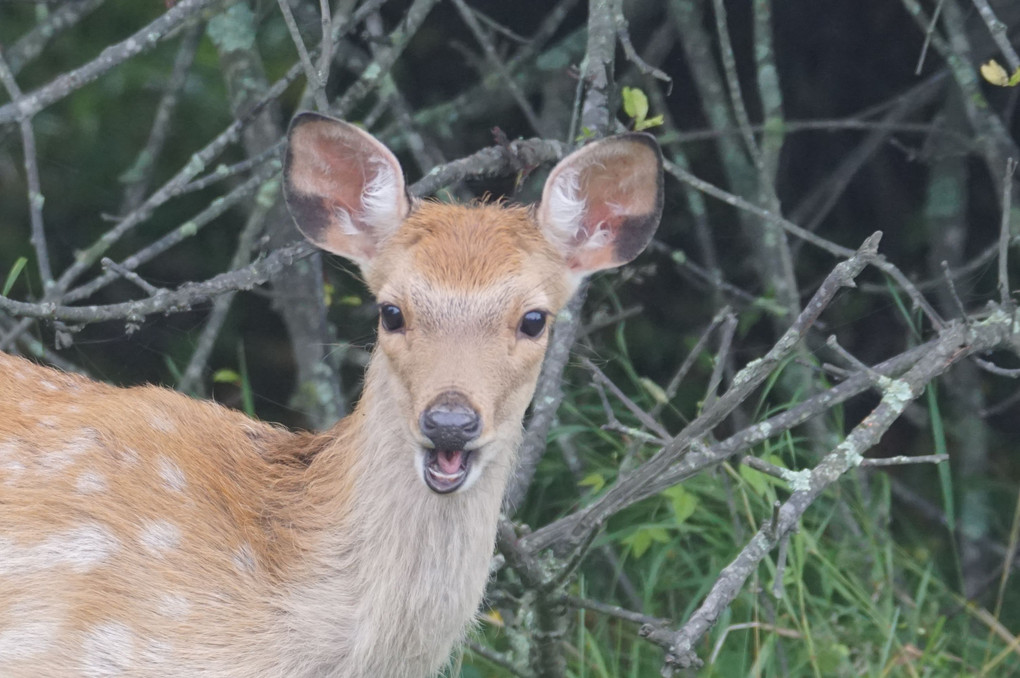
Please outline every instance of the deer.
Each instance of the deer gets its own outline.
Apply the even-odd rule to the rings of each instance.
[[[8,678],[130,676],[417,678],[438,674],[475,622],[486,588],[503,499],[555,316],[587,275],[630,262],[648,245],[659,223],[663,200],[662,155],[655,140],[647,134],[628,133],[595,141],[568,155],[552,168],[536,206],[520,206],[489,200],[455,205],[409,198],[399,161],[379,140],[352,124],[308,111],[295,116],[288,133],[283,179],[285,201],[299,230],[313,245],[355,263],[378,304],[378,334],[356,408],[327,432],[294,432],[160,386],[115,387],[0,352],[0,674]]]

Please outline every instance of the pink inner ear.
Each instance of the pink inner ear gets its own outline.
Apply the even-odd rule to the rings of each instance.
[[[651,238],[661,214],[662,186],[660,155],[654,141],[643,135],[626,135],[596,142],[568,156],[554,169],[547,183],[539,213],[539,220],[548,237],[559,245],[571,268],[581,274],[622,264],[638,255]]]
[[[349,220],[345,227],[356,221],[356,217],[362,210],[361,198],[366,182],[363,169],[366,162],[364,150],[350,143],[324,123],[310,123],[297,130],[292,139],[292,153],[296,159],[291,175],[291,182],[294,189],[302,193],[319,196],[325,199],[333,211],[342,210],[347,213]]]
[[[305,113],[296,117],[290,132],[285,181],[288,204],[299,228],[309,240],[322,248],[364,264],[376,254],[379,243],[396,230],[410,209],[399,163],[386,148],[369,134],[347,123],[315,114]]]

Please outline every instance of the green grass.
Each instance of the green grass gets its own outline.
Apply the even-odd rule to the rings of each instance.
[[[995,583],[992,604],[982,608],[961,597],[958,543],[945,531],[919,521],[893,501],[889,475],[885,471],[862,471],[848,475],[810,506],[798,531],[791,535],[777,596],[776,550],[763,562],[696,650],[705,663],[698,676],[891,676],[924,677],[1020,675],[1020,650],[1013,638],[1020,628],[1020,590],[1008,577]],[[790,495],[784,483],[745,467],[726,464],[625,510],[609,521],[571,586],[570,593],[683,623],[696,609],[719,574],[771,514],[773,502]],[[547,454],[520,518],[538,527],[589,502],[615,480],[621,466],[637,464],[657,449],[599,428],[606,420],[603,405],[582,374],[575,373]],[[578,678],[658,676],[662,651],[638,636],[638,624],[590,611],[570,610],[571,629],[565,642],[570,675]],[[947,465],[890,471],[952,516],[953,477]],[[502,653],[526,647],[525,625],[513,620],[514,606],[494,601],[505,622],[482,624],[476,640]],[[777,465],[798,469],[812,466],[812,452],[795,431],[770,440],[753,453]],[[641,386],[641,377],[623,357],[613,363],[615,380],[641,407],[652,409],[655,393]],[[921,403],[929,415],[930,452],[944,452],[947,444],[935,389]],[[509,676],[513,674],[468,651],[460,676]],[[579,478],[572,474],[562,459],[561,445],[575,449],[585,469]],[[1020,508],[1007,528],[1009,548],[1015,548],[1020,536]],[[825,414],[828,430],[844,431],[842,410]],[[621,576],[630,582],[640,599],[637,607],[624,594]],[[614,572],[600,552],[606,547],[616,556],[621,572]],[[639,426],[621,405],[614,413],[624,425]],[[767,390],[754,417],[770,415]],[[684,411],[665,412],[667,418],[683,419]],[[687,417],[695,415],[697,403],[687,405]],[[497,588],[514,575],[502,572]]]

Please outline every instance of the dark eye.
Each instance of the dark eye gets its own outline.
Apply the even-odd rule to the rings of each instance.
[[[382,327],[389,332],[395,332],[401,330],[404,326],[404,318],[402,312],[399,307],[391,304],[382,304],[380,307],[380,319]]]
[[[536,338],[541,335],[546,325],[547,313],[543,311],[533,310],[527,312],[522,316],[519,327],[519,332],[524,335],[531,338]]]

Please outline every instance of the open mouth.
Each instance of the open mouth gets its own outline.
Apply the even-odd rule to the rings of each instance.
[[[424,480],[427,486],[436,493],[445,494],[457,490],[464,482],[467,477],[474,451],[455,450],[425,449]]]

